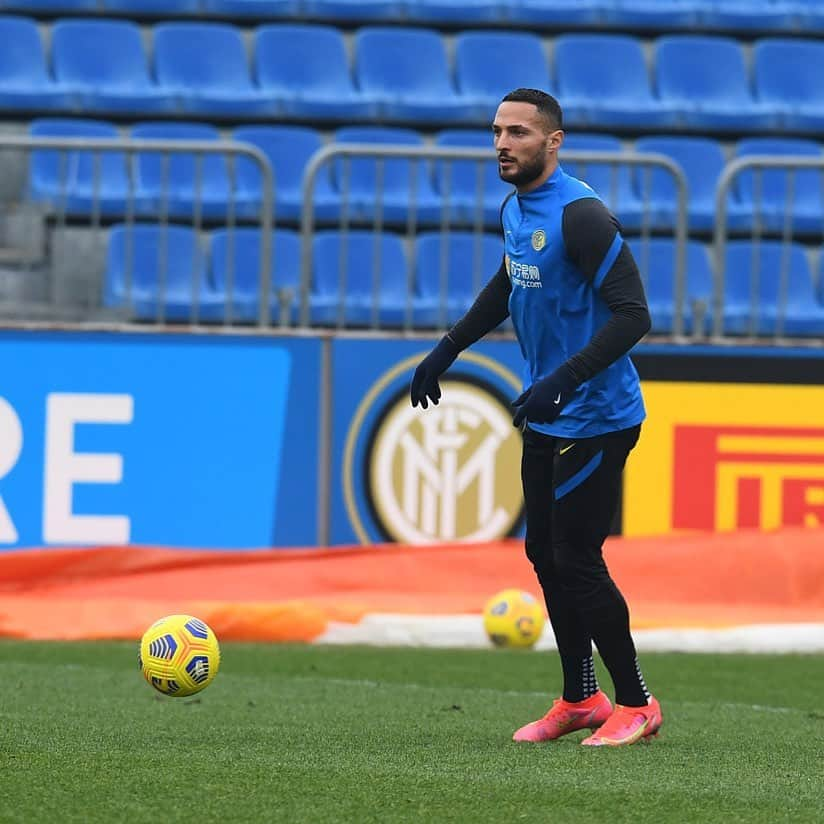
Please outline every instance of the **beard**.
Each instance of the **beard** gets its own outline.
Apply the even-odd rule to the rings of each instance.
[[[499,166],[499,175],[502,180],[516,187],[527,185],[537,179],[545,172],[547,155],[545,150],[541,150],[528,160],[519,162],[515,167],[505,171]]]

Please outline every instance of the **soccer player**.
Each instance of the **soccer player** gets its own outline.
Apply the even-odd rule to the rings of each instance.
[[[630,631],[628,606],[607,569],[601,550],[617,506],[623,466],[638,437],[645,412],[638,375],[627,353],[651,326],[640,273],[616,219],[587,184],[565,173],[557,160],[564,137],[561,105],[552,96],[535,89],[518,89],[503,97],[492,126],[500,178],[516,187],[500,207],[505,251],[502,264],[465,314],[418,365],[411,383],[411,405],[437,404],[441,395],[438,379],[462,352],[510,316],[525,360],[524,391],[514,402],[514,425],[523,429],[522,480],[526,512],[525,549],[542,589],[560,655],[564,690],[544,717],[515,731],[515,741],[547,741],[586,727],[595,731],[581,742],[586,745],[627,745],[656,734],[662,722],[661,707],[645,686]],[[615,707],[597,683],[592,656],[593,641],[610,675],[615,689]]]

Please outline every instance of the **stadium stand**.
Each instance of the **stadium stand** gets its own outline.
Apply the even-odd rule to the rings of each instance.
[[[314,268],[312,318],[321,324],[405,324],[409,284],[418,277],[421,249],[432,258],[433,230],[449,230],[454,239],[438,241],[458,260],[469,248],[464,232],[480,232],[484,249],[497,237],[499,204],[510,188],[500,182],[492,154],[488,122],[501,95],[518,84],[546,88],[561,98],[569,130],[560,158],[567,171],[583,177],[614,210],[634,242],[656,307],[655,332],[671,333],[673,294],[673,240],[678,217],[675,181],[661,168],[585,162],[570,156],[581,151],[660,153],[683,168],[688,184],[688,291],[684,319],[688,334],[708,334],[711,304],[697,323],[690,312],[704,311],[716,223],[716,187],[729,161],[758,155],[822,159],[824,96],[819,78],[824,51],[824,12],[814,0],[474,0],[448,3],[441,0],[350,2],[346,0],[178,0],[172,5],[151,0],[14,0],[3,5],[19,14],[0,13],[0,103],[9,131],[38,137],[233,140],[259,147],[274,169],[276,233],[300,229],[305,171],[312,155],[330,143],[394,146],[490,148],[490,162],[338,157],[319,170],[312,198],[314,222],[327,234],[345,220],[358,230],[396,230],[358,248],[383,249],[400,268],[392,277],[381,266],[380,307],[371,315],[361,300],[371,292],[351,269],[345,276],[357,299],[334,312],[329,278]],[[252,160],[187,154],[104,152],[97,161],[89,151],[38,150],[0,186],[0,204],[22,199],[47,239],[67,218],[80,243],[85,220],[106,233],[130,211],[144,221],[168,220],[219,231],[229,216],[247,225],[236,230],[251,240],[262,201],[261,176]],[[824,230],[823,170],[750,169],[734,178],[726,202],[727,249],[755,234],[758,248],[794,240],[792,273],[803,271],[797,251],[807,256],[807,276],[792,274],[783,327],[766,310],[777,302],[775,252],[729,253],[716,269],[745,266],[728,278],[726,334],[818,335],[822,297],[820,243]],[[233,289],[232,318],[256,322],[255,267],[244,256],[236,261],[242,295]],[[756,278],[766,313],[750,324],[738,276]],[[415,322],[431,319],[431,286],[415,280]],[[273,282],[294,286],[295,259],[277,260],[272,261]],[[209,260],[210,289],[220,298],[229,272]],[[296,323],[296,307],[272,300],[273,316]],[[467,296],[450,280],[446,316]],[[293,234],[274,244],[284,254],[299,255]],[[220,251],[232,245],[224,233],[211,239]],[[14,166],[9,152],[0,161],[3,172]],[[157,305],[147,305],[144,319],[156,318]],[[25,179],[21,193],[7,181]],[[603,65],[621,65],[621,71],[603,72]]]

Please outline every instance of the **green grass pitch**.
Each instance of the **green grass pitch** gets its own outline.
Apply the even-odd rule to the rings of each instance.
[[[138,673],[136,643],[33,643],[0,640],[0,821],[5,822],[377,822],[587,822],[697,822],[824,822],[824,659],[820,656],[777,656],[646,654],[641,657],[647,681],[661,701],[666,720],[659,740],[618,750],[579,747],[583,731],[545,745],[518,745],[509,740],[515,727],[542,714],[560,683],[556,653],[224,644],[221,673],[205,692],[189,699],[167,699],[155,694]]]

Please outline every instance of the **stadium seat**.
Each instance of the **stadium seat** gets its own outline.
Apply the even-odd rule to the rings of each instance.
[[[43,46],[37,26],[33,20],[23,17],[7,15],[0,18],[0,43],[4,44],[0,51],[0,108],[34,111],[51,110],[71,111],[75,106],[74,90],[53,80],[49,73]]]
[[[616,137],[607,135],[573,134],[566,135],[563,145],[559,154],[559,160],[565,172],[586,182],[602,199],[618,218],[624,229],[637,229],[641,224],[643,205],[633,191],[631,170],[627,165],[574,161],[564,156],[568,152],[609,152],[616,153],[622,151],[621,141]]]
[[[430,22],[447,24],[452,23],[466,23],[476,25],[483,23],[495,23],[500,22],[505,18],[506,0],[407,0],[404,5],[406,19],[414,23],[423,22]]]
[[[821,31],[824,27],[824,7],[819,0],[792,0],[796,16],[797,28],[802,32]]]
[[[639,153],[655,153],[665,155],[677,163],[685,173],[688,196],[688,224],[690,230],[708,232],[714,228],[716,215],[716,186],[726,161],[721,143],[710,138],[683,136],[652,136],[637,139],[634,150]],[[639,199],[647,204],[654,229],[675,228],[678,202],[677,187],[672,175],[658,167],[646,177],[641,170],[636,170],[634,177],[635,190]],[[740,229],[745,223],[740,208],[730,195],[727,206],[728,225]]]
[[[679,108],[668,102],[656,98],[651,91],[650,81],[641,44],[636,38],[622,35],[574,34],[559,36],[555,43],[555,78],[565,114],[578,110],[587,125],[610,127],[672,126],[678,122]],[[603,67],[620,67],[620,70],[605,71]],[[580,122],[577,117],[571,122]]]
[[[52,65],[57,80],[76,89],[84,111],[142,113],[149,112],[173,112],[177,107],[176,97],[153,83],[149,75],[148,62],[142,43],[140,30],[137,25],[126,21],[82,19],[57,21],[52,28]]]
[[[824,42],[811,40],[774,38],[761,40],[756,43],[753,52],[755,87],[757,95],[780,114],[782,124],[787,128],[798,131],[809,130],[820,132],[824,127],[824,85],[821,81],[821,68],[824,63]]]
[[[487,108],[482,102],[458,94],[453,85],[449,68],[444,40],[439,33],[423,29],[403,28],[364,27],[357,32],[354,39],[355,61],[355,74],[358,85],[364,92],[380,101],[382,116],[395,120],[425,122],[470,122],[482,120],[487,116]]]
[[[777,241],[763,241],[757,244],[742,239],[728,242],[726,247],[724,281],[725,298],[723,328],[726,334],[739,335],[756,334],[761,335],[824,336],[824,309],[816,300],[810,266],[805,248],[798,244],[783,244]]]
[[[305,19],[320,20],[364,21],[397,20],[403,16],[403,2],[399,0],[302,0],[301,4],[302,14]]]
[[[231,303],[233,321],[258,322],[260,293],[261,232],[258,228],[237,227],[231,232],[223,229],[212,231],[209,270],[211,283],[217,294],[223,297],[227,309]],[[296,322],[300,295],[301,253],[300,237],[296,231],[279,229],[272,232],[271,247],[270,290],[269,308],[272,324]]]
[[[232,132],[234,140],[249,143],[259,148],[268,158],[273,170],[275,199],[275,220],[299,221],[301,217],[304,201],[302,186],[304,171],[309,160],[323,145],[320,133],[307,127],[295,126],[242,126]],[[340,200],[331,187],[331,163],[319,170],[315,180],[314,197],[316,220],[335,220],[340,213]],[[237,180],[239,198],[249,202],[260,203],[262,195],[262,184],[259,168],[252,159],[242,158],[238,161]]]
[[[746,170],[741,172],[733,183],[737,199],[750,218],[749,225],[754,226],[757,222],[761,228],[774,232],[782,231],[788,218],[792,215],[791,226],[795,232],[820,234],[824,229],[824,201],[821,196],[824,185],[824,158],[820,144],[811,140],[784,138],[752,138],[739,141],[736,148],[735,157],[744,157],[753,155],[813,157],[822,161],[821,170],[797,170],[792,173],[787,169]]]
[[[468,232],[423,232],[415,239],[415,264],[414,319],[416,327],[445,328],[459,319],[468,309],[481,289],[498,270],[503,259],[503,243],[500,235],[487,234],[479,235]]]
[[[604,3],[600,0],[510,0],[507,9],[508,19],[522,23],[541,24],[574,25],[595,25],[601,22]]]
[[[195,318],[192,298],[194,286],[197,296],[197,317],[202,320],[219,320],[223,311],[223,298],[210,287],[205,266],[205,258],[195,232],[189,227],[149,224],[119,224],[110,229],[103,293],[104,307],[122,310],[135,319],[144,320],[187,321]]]
[[[781,30],[793,30],[797,23],[796,14],[797,0],[702,0],[700,20],[702,27],[711,30],[727,30],[735,32]]]
[[[123,152],[105,151],[96,156],[93,152],[73,149],[65,151],[40,149],[33,151],[30,164],[28,194],[30,199],[69,214],[88,215],[95,213],[108,216],[123,215],[131,191],[126,157]],[[36,119],[30,124],[29,134],[34,137],[93,138],[114,139],[120,136],[114,125],[100,121],[64,119]]]
[[[350,219],[361,221],[375,221],[379,211],[384,222],[395,223],[408,222],[414,197],[416,223],[432,223],[440,220],[441,201],[433,189],[426,163],[403,158],[386,159],[380,165],[377,159],[366,157],[347,159],[340,158],[332,163],[333,185]],[[418,132],[406,128],[374,127],[345,127],[334,132],[333,141],[337,143],[367,143],[391,146],[423,146],[423,139]],[[378,185],[382,183],[383,197],[379,199]]]
[[[99,0],[95,7],[107,12],[127,13],[133,18],[138,18],[144,15],[148,15],[168,17],[180,15],[191,15],[200,14],[201,0]]]
[[[300,0],[200,0],[200,9],[209,16],[217,16],[229,18],[244,17],[271,19],[272,18],[294,18],[300,15],[301,5]]]
[[[457,129],[442,131],[436,135],[435,144],[440,147],[482,148],[489,152],[489,161],[484,163],[480,178],[477,162],[469,160],[436,161],[434,178],[435,188],[449,214],[450,223],[473,225],[480,221],[484,226],[500,232],[500,208],[505,197],[513,190],[512,186],[501,180],[493,147],[491,132],[484,130]]]
[[[619,26],[631,30],[638,27],[643,27],[667,30],[680,28],[693,29],[699,22],[699,3],[695,0],[612,0],[612,3],[604,3],[604,20],[607,24]]]
[[[551,87],[549,66],[541,38],[528,32],[473,32],[460,32],[455,39],[456,84],[461,94],[483,102],[490,120],[494,117],[495,111],[504,95],[519,87],[530,87],[549,91]],[[490,55],[494,55],[496,59],[490,61]]]
[[[165,154],[140,150],[134,157],[136,187],[142,214],[166,214],[173,217],[192,219],[198,212],[202,218],[225,218],[230,197],[230,180],[226,157],[218,154],[202,154],[199,161],[195,153],[173,152]],[[216,141],[220,135],[214,127],[199,123],[157,123],[137,123],[130,134],[136,139],[173,141],[177,140],[196,141]],[[256,205],[248,204],[238,195],[235,200],[236,214],[255,209]]]
[[[354,89],[343,36],[338,29],[326,26],[292,25],[261,26],[255,33],[255,71],[258,84],[269,95],[277,100],[280,109],[284,114],[308,118],[366,119],[377,117],[378,101]]]
[[[276,100],[253,84],[249,70],[246,52],[239,30],[231,26],[213,23],[161,23],[154,27],[154,63],[158,82],[179,96],[185,112],[218,116],[273,115],[277,113]]]
[[[656,49],[657,90],[663,99],[684,110],[688,124],[694,128],[747,131],[772,128],[778,125],[778,114],[772,106],[755,100],[752,95],[742,47],[735,40],[721,37],[706,37],[686,35],[675,35],[659,38]]]
[[[313,324],[328,325],[384,326],[401,327],[406,319],[408,306],[411,314],[411,291],[408,285],[407,263],[403,245],[399,236],[390,233],[321,231],[316,234],[313,241],[313,270],[310,300],[310,319]]]
[[[670,238],[647,238],[645,243],[629,237],[629,243],[642,275],[652,322],[652,332],[658,334],[672,334],[676,309],[676,242]],[[704,335],[710,332],[714,281],[709,251],[703,243],[691,240],[686,243],[685,256],[683,314],[683,333],[689,335]]]
[[[0,8],[28,13],[33,12],[48,12],[52,13],[69,12],[94,12],[99,10],[99,0],[4,0]]]

